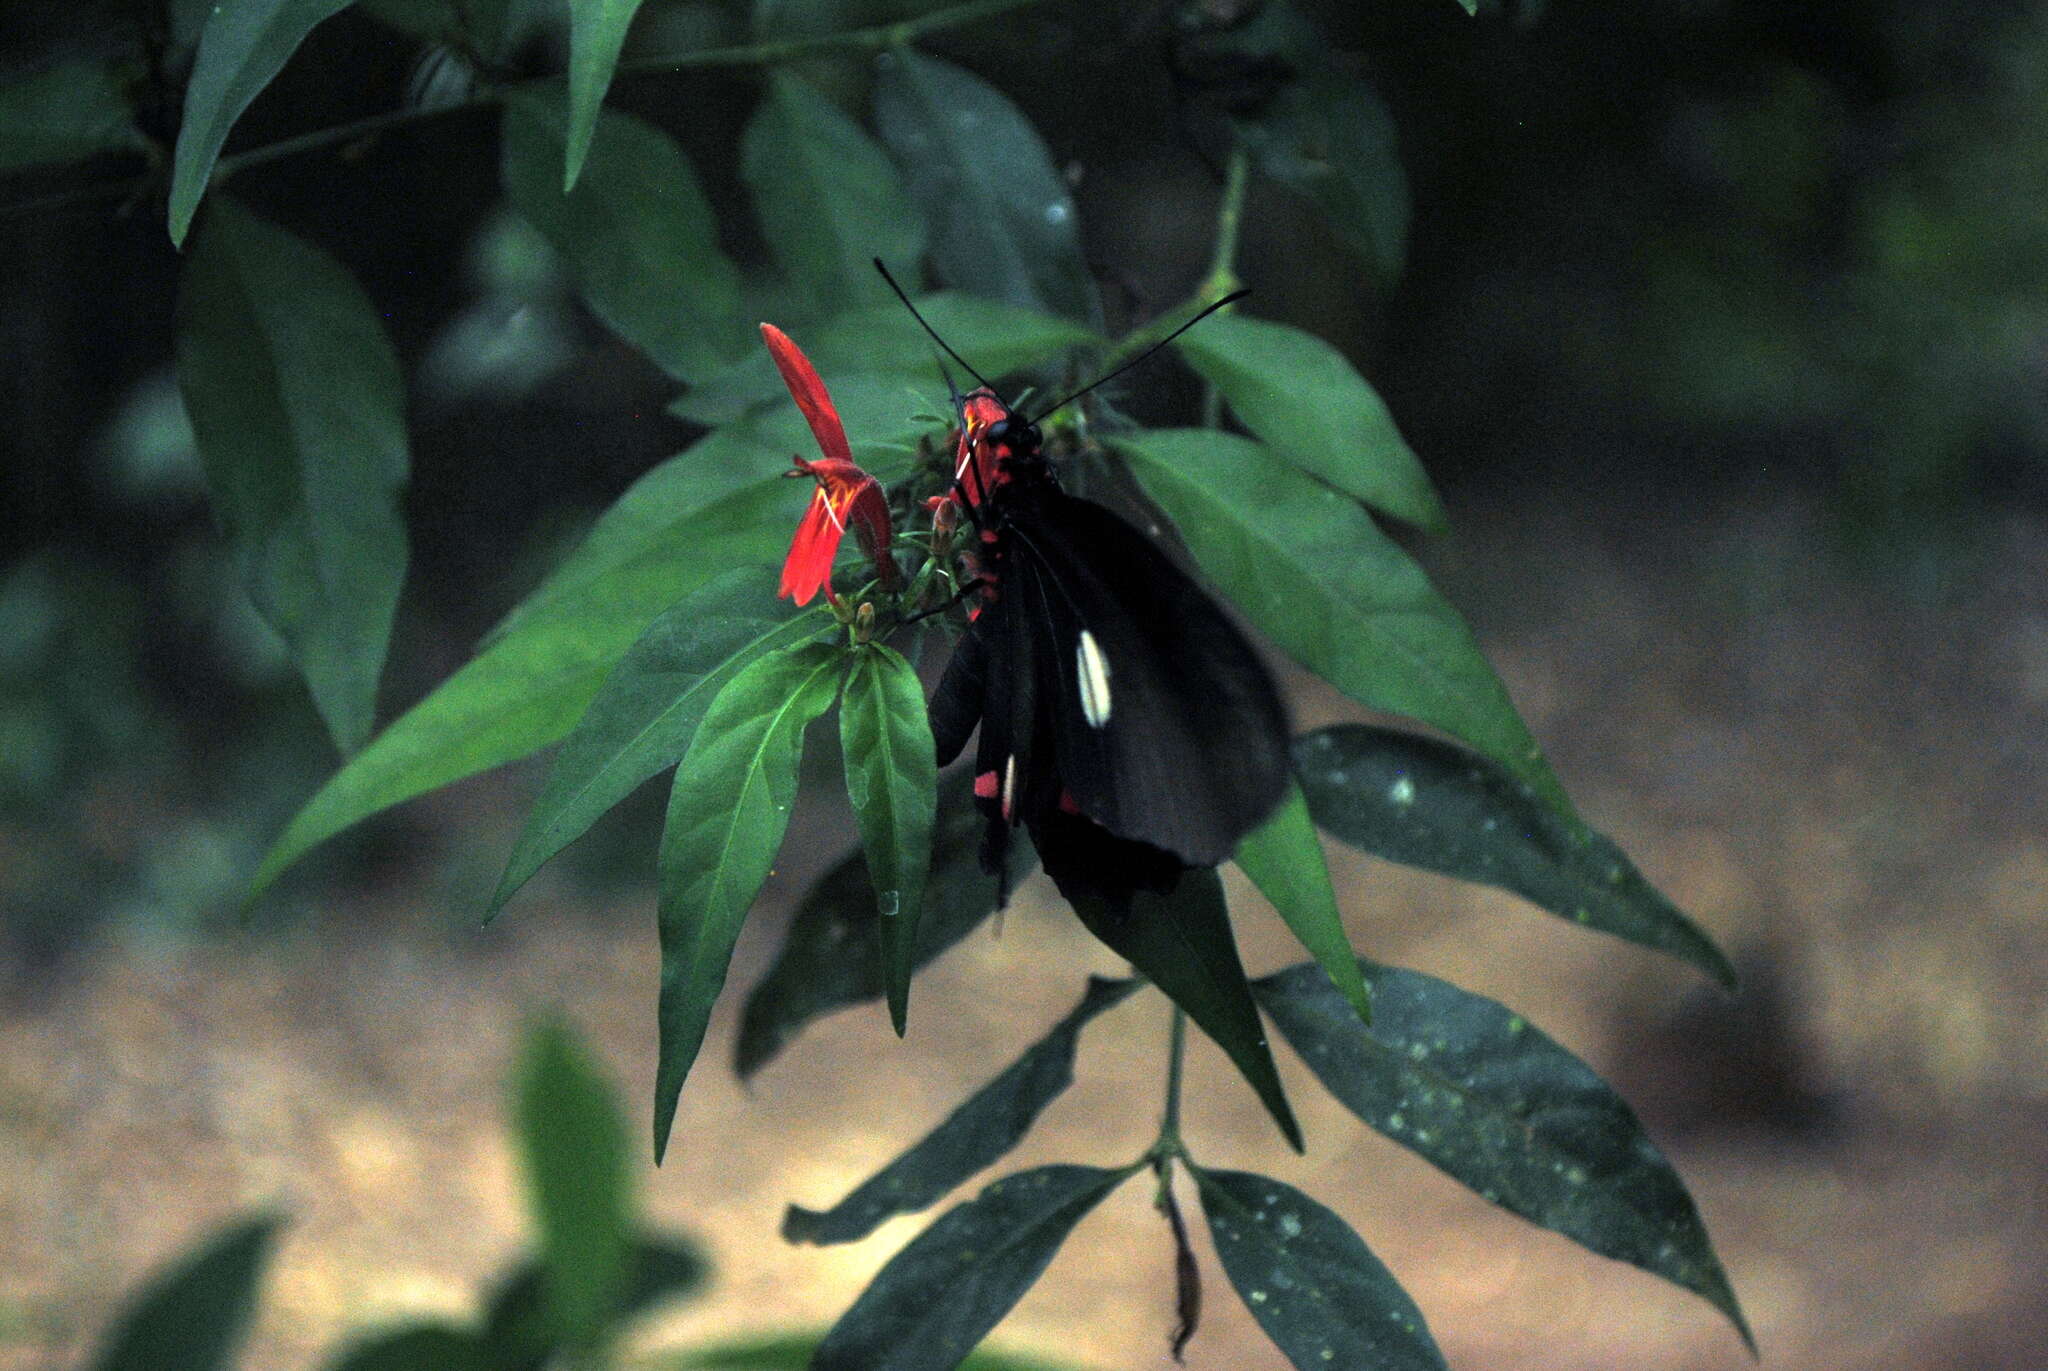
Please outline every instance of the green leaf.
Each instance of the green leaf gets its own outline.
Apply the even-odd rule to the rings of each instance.
[[[1444,1371],[1446,1364],[1411,1297],[1343,1219],[1304,1193],[1271,1178],[1239,1171],[1214,1171],[1190,1166],[1224,1271],[1262,1328],[1299,1371],[1322,1371],[1331,1367],[1369,1367],[1377,1371]]]
[[[329,1371],[505,1371],[487,1358],[483,1341],[472,1331],[442,1322],[425,1322],[353,1340],[340,1356],[329,1363]]]
[[[1737,981],[1734,967],[1711,939],[1641,875],[1618,846],[1571,814],[1560,813],[1523,783],[1486,759],[1431,738],[1355,723],[1318,730],[1294,740],[1294,766],[1315,821],[1340,840],[1388,860],[1506,889],[1563,918],[1685,960],[1731,990]]]
[[[538,228],[568,264],[587,303],[606,324],[673,376],[686,381],[731,362],[749,342],[741,321],[738,272],[719,249],[715,220],[687,158],[666,133],[614,109],[599,111],[592,141],[575,190],[563,193],[561,168],[567,165],[567,132],[557,87],[515,89],[507,95],[502,129],[501,176],[514,207]]]
[[[618,558],[532,611],[388,728],[326,783],[297,815],[266,856],[252,882],[251,899],[310,848],[372,814],[443,785],[523,757],[565,736],[574,726],[617,661],[659,612],[726,567],[763,562],[778,556],[795,521],[796,483],[769,479],[699,508],[675,538]]]
[[[1261,172],[1309,199],[1383,283],[1399,278],[1404,265],[1410,199],[1397,148],[1393,121],[1375,91],[1362,80],[1320,64],[1293,81],[1256,114],[1235,120],[1236,131]]]
[[[1303,964],[1258,981],[1254,990],[1282,1033],[1331,1093],[1362,1120],[1500,1206],[1606,1256],[1634,1264],[1702,1296],[1726,1314],[1754,1349],[1745,1321],[1689,1194],[1621,1098],[1581,1061],[1501,1005],[1420,973],[1360,963],[1374,992],[1375,1020],[1368,1030],[1318,969]]]
[[[660,1052],[656,1084],[654,1138],[656,1162],[663,1156],[682,1085],[698,1052],[713,1004],[724,982],[739,928],[781,845],[795,795],[805,726],[832,705],[844,675],[845,651],[835,644],[812,644],[784,650],[756,660],[734,677],[714,699],[676,774],[660,850],[659,924],[661,937]]]
[[[1207,430],[1162,430],[1117,440],[1147,490],[1169,516],[1204,572],[1265,634],[1327,682],[1370,707],[1422,719],[1470,743],[1502,764],[1560,811],[1570,812],[1561,787],[1465,624],[1413,561],[1349,499],[1281,463],[1261,444]]]
[[[147,143],[133,125],[130,105],[105,62],[71,59],[0,85],[0,173],[40,164],[78,160],[106,152],[139,150]]]
[[[1267,821],[1242,840],[1234,860],[1268,900],[1367,1024],[1371,1019],[1371,999],[1341,919],[1323,851],[1299,785],[1290,785],[1285,798]]]
[[[886,984],[892,1024],[900,1037],[906,1029],[908,985],[916,967],[924,882],[931,863],[937,784],[934,745],[923,689],[914,667],[887,645],[872,642],[859,651],[849,670],[840,716],[842,752],[849,799],[860,833],[880,921]]]
[[[546,1298],[546,1271],[540,1259],[523,1259],[496,1285],[486,1304],[481,1341],[488,1371],[545,1371],[562,1349]],[[696,1247],[671,1235],[640,1235],[631,1246],[624,1296],[616,1313],[620,1324],[665,1301],[696,1292],[707,1282],[708,1264]]]
[[[566,197],[574,189],[586,160],[606,93],[612,81],[624,39],[642,0],[567,0],[570,18],[568,88],[570,106],[565,141],[565,161],[561,190]]]
[[[337,746],[352,753],[367,740],[374,720],[376,690],[407,559],[401,500],[409,466],[399,365],[370,302],[341,266],[318,249],[221,197],[215,202],[183,269],[177,312],[177,373],[216,509],[255,607],[286,641]]]
[[[812,1371],[952,1371],[1036,1281],[1073,1227],[1137,1166],[1111,1170],[1077,1165],[1052,1165],[1002,1178],[940,1218],[893,1257],[820,1344],[811,1363]]]
[[[773,965],[747,996],[736,1045],[734,1070],[744,1080],[772,1059],[808,1021],[836,1010],[875,999],[885,992],[877,901],[863,854],[857,849],[821,878],[798,906]],[[917,931],[915,967],[927,965],[986,920],[996,907],[998,882],[979,868],[978,851],[986,823],[971,801],[971,777],[962,769],[940,780],[931,867],[925,888],[925,910]],[[1005,888],[1014,889],[1036,865],[1035,855],[1020,833],[1008,849]]]
[[[174,245],[182,246],[230,129],[250,103],[268,85],[313,27],[347,7],[353,0],[240,0],[213,6],[202,31],[184,99],[182,119],[174,152],[168,211],[169,234]]]
[[[1217,388],[1243,423],[1285,461],[1379,511],[1431,530],[1445,527],[1445,513],[1420,464],[1399,433],[1383,401],[1337,349],[1315,335],[1284,325],[1224,312],[1183,335],[1176,345],[1196,371]]]
[[[1303,1149],[1302,1137],[1275,1069],[1269,1046],[1234,943],[1221,883],[1213,868],[1185,871],[1174,890],[1164,895],[1140,890],[1126,912],[1096,898],[1071,901],[1085,927],[1157,986],[1226,1052],[1271,1114],[1286,1140],[1297,1152]]]
[[[771,568],[740,568],[716,577],[657,617],[614,668],[559,753],[486,910],[493,916],[539,867],[587,830],[594,821],[649,778],[681,760],[710,701],[733,675],[762,654],[815,637],[830,621],[821,608],[791,616],[788,607],[774,597]]]
[[[95,1371],[215,1371],[229,1366],[254,1314],[258,1286],[282,1220],[272,1215],[255,1215],[232,1223],[152,1276],[112,1325],[94,1362]]]
[[[878,256],[891,264],[906,288],[915,288],[924,245],[923,227],[896,170],[881,147],[831,101],[800,77],[781,69],[771,73],[767,96],[744,132],[741,169],[775,260],[789,275],[795,288],[824,314],[862,305],[899,305],[871,263]]]
[[[631,1186],[626,1133],[611,1086],[592,1057],[567,1026],[555,1020],[528,1029],[517,1074],[515,1114],[530,1203],[539,1223],[545,1305],[560,1343],[587,1349],[602,1342],[625,1293],[630,1268],[633,1234]]]
[[[1090,323],[1099,320],[1099,304],[1081,251],[1074,203],[1045,146],[1022,112],[1002,93],[970,73],[907,47],[889,53],[874,90],[874,118],[881,138],[904,173],[912,202],[922,209],[930,237],[930,256],[946,283],[1015,305]]]
[[[920,1211],[1016,1147],[1042,1111],[1071,1084],[1079,1031],[1096,1016],[1120,1004],[1144,984],[1136,979],[1112,980],[1090,977],[1085,997],[1064,1019],[1013,1063],[954,1110],[942,1124],[825,1212],[792,1205],[786,1210],[781,1232],[785,1240],[826,1245],[859,1241],[893,1216]]]
[[[891,378],[886,391],[893,399],[897,424],[904,424],[910,412],[903,384],[929,385],[938,375],[931,339],[900,302],[841,312],[798,341],[828,381],[852,437],[860,433],[840,391],[869,378]],[[1077,346],[1102,342],[1095,333],[1068,320],[949,290],[917,298],[918,309],[941,336],[958,340],[962,353],[985,376],[995,381]],[[705,424],[729,423],[763,401],[785,399],[787,391],[764,349],[703,380],[670,409],[673,414]]]

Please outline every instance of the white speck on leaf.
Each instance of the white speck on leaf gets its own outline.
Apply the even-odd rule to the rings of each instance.
[[[1414,803],[1417,793],[1415,784],[1410,777],[1403,775],[1396,778],[1389,786],[1386,793],[1388,802],[1399,807],[1406,807]]]

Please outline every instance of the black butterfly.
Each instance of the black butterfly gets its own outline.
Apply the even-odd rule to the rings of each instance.
[[[984,868],[999,873],[1012,826],[1027,828],[1046,870],[1069,900],[1097,896],[1123,907],[1137,890],[1168,891],[1184,870],[1225,861],[1282,799],[1289,779],[1289,719],[1275,684],[1257,653],[1212,598],[1138,530],[1105,507],[1063,492],[1042,449],[1042,431],[984,387],[956,401],[962,429],[952,499],[975,530],[976,609],[929,705],[939,764],[952,762],[979,727],[975,795],[989,822],[981,855]]]

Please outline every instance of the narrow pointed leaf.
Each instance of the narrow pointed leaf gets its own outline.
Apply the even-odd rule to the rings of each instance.
[[[1233,860],[1262,892],[1366,1023],[1371,1019],[1371,997],[1343,925],[1321,845],[1299,786],[1293,784],[1272,817],[1242,841]]]
[[[409,467],[399,366],[371,304],[341,265],[318,249],[222,197],[214,204],[183,269],[177,313],[178,378],[214,504],[255,607],[285,640],[336,743],[345,754],[361,747],[372,729],[377,688],[406,561],[406,540],[400,500]]]
[[[258,1288],[281,1222],[276,1216],[258,1215],[232,1223],[157,1273],[114,1322],[93,1364],[95,1371],[222,1371],[231,1365],[255,1311]]]
[[[1044,1109],[1070,1085],[1079,1033],[1093,1018],[1123,1002],[1144,983],[1135,979],[1113,980],[1091,977],[1082,1002],[1017,1060],[954,1110],[947,1120],[826,1212],[790,1205],[780,1230],[785,1240],[823,1245],[860,1241],[894,1215],[919,1212],[1014,1148]]]
[[[1642,876],[1617,845],[1570,814],[1559,813],[1499,765],[1439,740],[1391,729],[1350,723],[1308,733],[1294,741],[1294,766],[1315,821],[1338,839],[1388,860],[1506,889],[1565,919],[1683,959],[1731,990],[1737,981],[1734,967],[1712,940]]]
[[[487,1358],[484,1343],[475,1332],[451,1324],[434,1322],[386,1331],[353,1341],[340,1356],[328,1364],[328,1371],[504,1371]]]
[[[1191,1168],[1224,1272],[1259,1324],[1299,1371],[1323,1371],[1332,1367],[1372,1368],[1376,1371],[1444,1371],[1446,1365],[1412,1299],[1356,1233],[1339,1216],[1297,1189],[1258,1174]]]
[[[1374,993],[1375,1019],[1368,1029],[1318,968],[1302,964],[1255,984],[1260,1003],[1326,1088],[1362,1120],[1501,1207],[1612,1258],[1633,1264],[1704,1297],[1730,1318],[1747,1343],[1750,1333],[1689,1193],[1622,1099],[1584,1063],[1502,1005],[1423,974],[1361,962]]]
[[[568,85],[570,107],[566,132],[562,190],[564,196],[573,191],[586,160],[606,93],[612,81],[624,39],[642,0],[568,0],[570,23]]]
[[[1198,373],[1218,388],[1239,419],[1285,461],[1381,512],[1430,530],[1445,527],[1445,512],[1417,457],[1403,440],[1384,402],[1338,349],[1304,330],[1225,312],[1182,335],[1176,346]]]
[[[905,1029],[909,983],[916,966],[924,886],[932,855],[937,778],[931,729],[921,682],[912,666],[891,647],[870,643],[851,665],[840,716],[842,752],[849,798],[860,833],[878,913],[887,993],[892,1023],[900,1037]]]
[[[111,151],[140,150],[147,142],[134,126],[130,107],[106,62],[71,59],[0,85],[0,173],[38,164],[72,161]]]
[[[540,1258],[523,1259],[496,1284],[486,1303],[480,1339],[488,1371],[546,1371],[564,1349],[546,1300],[546,1272]],[[708,1265],[703,1255],[692,1245],[671,1235],[639,1235],[631,1245],[625,1286],[616,1317],[623,1323],[657,1305],[695,1293],[707,1282]]]
[[[850,307],[895,305],[894,297],[871,263],[876,256],[891,264],[908,289],[917,286],[916,270],[924,249],[923,226],[897,171],[882,148],[828,98],[792,72],[771,72],[767,93],[743,136],[741,169],[773,256],[802,296],[827,315]]]
[[[232,125],[287,61],[314,26],[349,6],[352,0],[239,0],[213,5],[200,35],[191,75],[187,84],[171,174],[168,225],[172,243],[181,247]]]
[[[681,760],[712,698],[739,670],[766,653],[816,637],[831,621],[820,609],[791,617],[786,606],[774,598],[772,567],[742,567],[714,578],[657,617],[613,669],[558,754],[485,913],[493,916],[530,876],[647,779]]]
[[[528,1032],[517,1073],[515,1115],[530,1204],[539,1224],[544,1302],[555,1337],[567,1347],[589,1348],[600,1342],[625,1296],[632,1263],[633,1230],[631,1180],[626,1132],[612,1088],[586,1048],[557,1020],[538,1025]]]
[[[889,53],[874,92],[877,131],[905,175],[911,200],[923,211],[933,261],[946,283],[1015,305],[1093,324],[1100,315],[1093,284],[1081,251],[1074,203],[1042,140],[1016,105],[994,87],[962,69],[905,47]]]
[[[1134,1170],[1055,1164],[1003,1178],[945,1214],[892,1258],[817,1348],[810,1371],[953,1371],[1037,1280],[1074,1226]]]
[[[1203,572],[1261,630],[1318,676],[1370,707],[1421,719],[1465,740],[1501,764],[1556,808],[1570,812],[1563,790],[1463,621],[1414,562],[1350,499],[1282,464],[1263,445],[1205,429],[1152,432],[1119,441],[1145,488],[1172,520]]]
[[[765,1065],[812,1019],[884,995],[883,955],[877,902],[864,855],[858,849],[821,877],[799,906],[770,969],[748,994],[736,1045],[734,1069],[743,1080]],[[932,860],[916,942],[915,968],[930,963],[986,920],[996,907],[997,880],[980,869],[977,850],[986,824],[972,803],[969,775],[958,770],[940,781]],[[1037,864],[1029,843],[1020,836],[1010,844],[1006,883],[1013,890]]]
[[[1092,898],[1074,902],[1076,913],[1095,936],[1128,961],[1188,1014],[1189,1018],[1222,1048],[1252,1087],[1293,1149],[1302,1151],[1302,1137],[1275,1069],[1270,1048],[1234,943],[1220,880],[1212,868],[1186,871],[1173,891],[1160,895],[1140,890],[1125,913]]]
[[[374,813],[441,786],[530,754],[570,733],[616,662],[658,613],[730,566],[768,562],[780,555],[799,502],[793,483],[770,479],[703,506],[673,540],[650,544],[617,558],[533,611],[389,727],[318,791],[275,842],[252,881],[252,898],[309,849]]]
[[[795,795],[805,726],[832,705],[844,675],[844,652],[835,645],[811,643],[757,659],[734,677],[714,699],[678,769],[660,848],[659,928],[661,937],[660,1050],[655,1099],[654,1141],[657,1164],[665,1151],[681,1088],[699,1049],[711,1010],[724,981],[741,924],[781,845]]]
[[[599,110],[591,145],[574,191],[562,192],[562,168],[566,165],[567,127],[559,87],[519,88],[508,94],[502,128],[501,176],[513,206],[539,229],[568,265],[586,302],[607,325],[673,376],[685,381],[714,371],[739,356],[753,332],[740,319],[738,270],[719,248],[715,220],[688,160],[671,138],[649,124],[614,110]]]
[[[939,371],[932,342],[914,318],[893,297],[889,304],[841,311],[804,337],[804,350],[822,373],[831,376],[834,395],[839,397],[848,380],[864,374],[894,379],[888,388],[897,424],[908,414],[904,384],[926,389],[936,382]],[[918,309],[942,337],[972,340],[970,359],[991,382],[1056,356],[1070,348],[1102,342],[1094,332],[1068,320],[953,290],[917,297]],[[763,402],[783,398],[782,384],[766,354],[757,352],[705,379],[670,408],[675,415],[705,424],[729,423]],[[851,435],[861,436],[842,400]]]

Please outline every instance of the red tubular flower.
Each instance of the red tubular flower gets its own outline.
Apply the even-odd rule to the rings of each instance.
[[[777,327],[763,322],[760,327],[771,356],[818,443],[823,458],[813,462],[796,455],[790,476],[812,476],[819,488],[799,523],[782,571],[779,595],[806,605],[822,588],[828,600],[837,603],[831,584],[831,572],[842,536],[851,521],[884,584],[895,584],[896,564],[889,554],[892,532],[886,498],[879,483],[854,463],[842,424],[819,374],[793,342]]]

